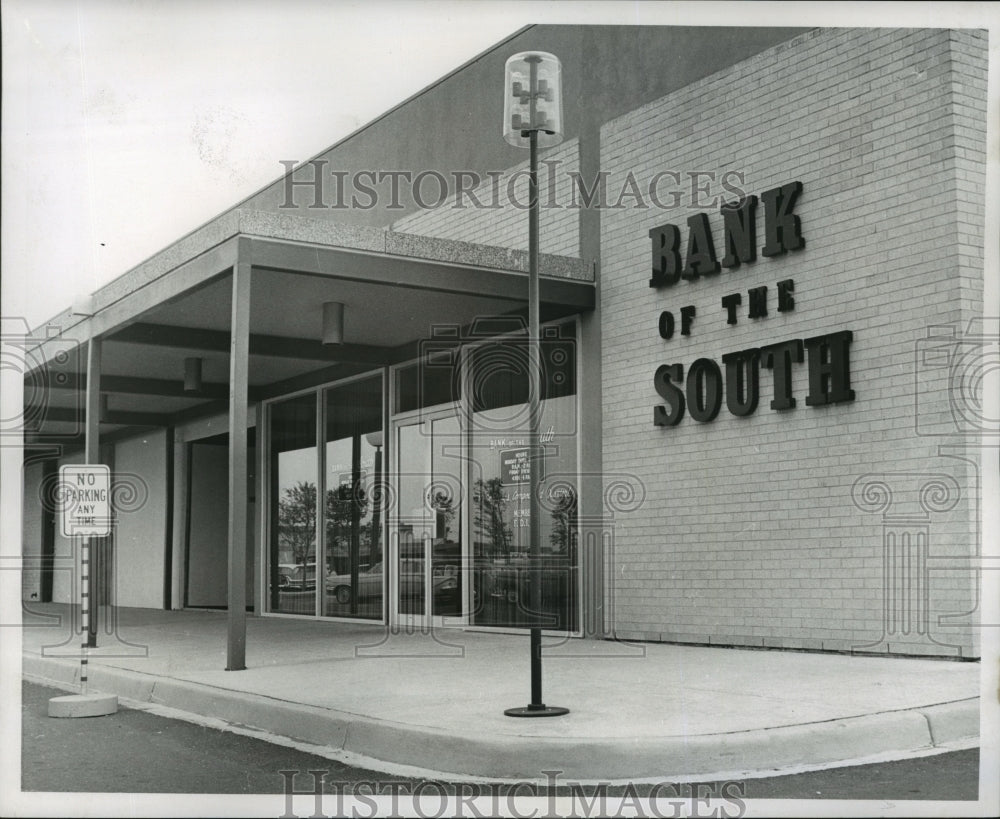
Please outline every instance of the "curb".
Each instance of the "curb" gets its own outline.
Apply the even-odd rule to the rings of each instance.
[[[549,772],[579,780],[638,779],[717,774],[721,771],[776,771],[793,767],[832,765],[871,756],[911,753],[979,735],[979,698],[898,711],[878,713],[821,722],[726,733],[648,738],[574,738],[462,735],[195,683],[93,664],[89,673],[91,688],[140,702],[155,704],[263,731],[289,739],[352,753],[388,763],[411,766],[469,777],[537,780]],[[66,687],[78,684],[78,665],[66,661],[24,656],[23,673],[33,679]]]

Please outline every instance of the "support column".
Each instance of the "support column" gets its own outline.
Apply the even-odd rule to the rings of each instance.
[[[251,281],[251,264],[241,260],[233,267],[230,362],[229,450],[228,478],[229,482],[228,525],[228,601],[227,671],[245,670],[246,616],[247,472],[248,370]]]
[[[100,463],[99,440],[101,364],[102,348],[101,339],[93,337],[88,341],[85,404],[85,463],[89,465]],[[89,586],[89,595],[91,614],[89,619],[87,643],[89,647],[97,647],[98,618],[99,604],[103,590],[100,586],[103,568],[100,564],[98,538],[87,538],[88,543],[83,555],[91,564],[89,568],[90,579]]]

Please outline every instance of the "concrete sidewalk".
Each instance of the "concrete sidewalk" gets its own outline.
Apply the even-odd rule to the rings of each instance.
[[[248,618],[246,671],[226,672],[226,613],[118,609],[118,640],[101,634],[101,647],[90,653],[90,688],[141,702],[155,703],[386,762],[456,775],[537,780],[553,770],[579,780],[633,780],[771,771],[911,752],[975,739],[979,732],[979,663],[575,640],[545,639],[544,698],[547,704],[570,707],[569,716],[520,720],[503,716],[503,708],[526,705],[530,698],[528,637],[448,629],[421,634],[387,634],[385,627],[279,618]],[[69,687],[79,680],[78,640],[73,634],[69,606],[32,603],[23,628],[23,672],[26,678]]]

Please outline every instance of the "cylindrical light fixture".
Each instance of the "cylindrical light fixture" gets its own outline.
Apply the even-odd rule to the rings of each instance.
[[[323,310],[322,343],[326,345],[338,345],[344,343],[344,304],[339,302],[324,302]]]
[[[203,359],[199,357],[189,357],[184,359],[184,383],[183,388],[185,392],[198,392],[202,390],[202,367]]]
[[[561,63],[555,55],[545,52],[521,52],[510,57],[505,64],[505,93],[503,134],[506,141],[516,147],[529,147],[529,132],[537,131],[537,146],[550,147],[562,142],[564,134],[561,85]]]
[[[109,397],[107,393],[101,393],[99,403],[99,422],[107,423],[109,414]]]

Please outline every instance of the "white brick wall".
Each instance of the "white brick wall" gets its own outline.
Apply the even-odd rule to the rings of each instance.
[[[975,576],[963,561],[978,550],[975,464],[963,459],[965,435],[917,434],[949,429],[949,394],[919,369],[918,345],[931,325],[954,324],[962,334],[970,318],[981,314],[986,35],[966,30],[814,30],[615,120],[602,128],[602,164],[613,192],[630,171],[641,181],[661,171],[741,172],[747,194],[799,180],[804,188],[796,206],[807,246],[779,257],[763,258],[764,207],[757,205],[757,262],[666,288],[650,289],[650,228],[670,222],[681,228],[683,258],[689,214],[707,212],[718,259],[724,255],[719,206],[605,209],[602,214],[603,452],[606,473],[630,473],[645,485],[646,501],[638,511],[618,516],[614,534],[614,624],[619,635],[650,639],[846,650],[869,642],[888,652],[977,656],[978,644],[966,617],[940,624],[937,617],[975,609]],[[843,330],[855,333],[850,355],[854,403],[806,407],[807,364],[793,365],[794,410],[771,411],[772,373],[761,367],[761,402],[753,416],[738,419],[723,408],[714,422],[702,424],[687,416],[674,428],[653,427],[653,406],[664,403],[653,388],[653,375],[660,364],[684,364],[733,351]],[[929,575],[930,635],[886,633],[883,534],[902,531],[884,514],[928,515],[932,569]],[[864,475],[890,476],[894,507],[863,512],[852,500],[853,483]],[[919,490],[936,473],[952,478],[962,495],[952,509],[925,514]],[[663,341],[656,330],[659,313],[694,304],[697,312],[691,335]],[[747,288],[768,285],[768,318],[747,319]],[[795,311],[777,314],[775,284],[790,277],[795,283]],[[720,298],[742,292],[738,325],[728,326]],[[938,454],[940,444],[959,444],[954,457]],[[937,412],[944,423],[919,425]],[[897,589],[920,593],[913,580]]]

